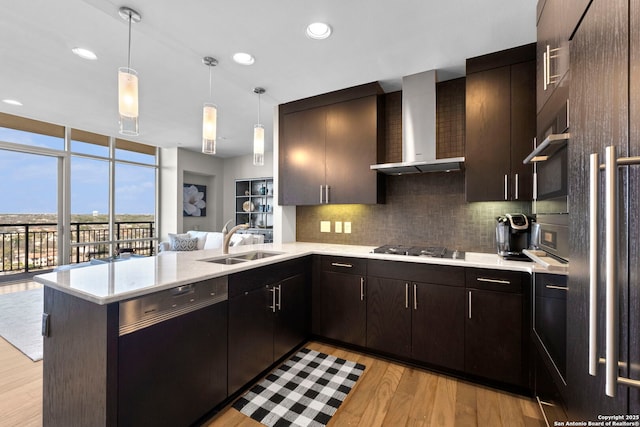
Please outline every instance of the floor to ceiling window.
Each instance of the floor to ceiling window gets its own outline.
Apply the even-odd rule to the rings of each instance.
[[[1,168],[0,187],[0,238],[15,243],[7,249],[1,248],[3,258],[20,258],[18,262],[8,266],[0,265],[0,274],[42,269],[64,264],[85,262],[95,258],[108,258],[124,251],[145,255],[154,255],[156,246],[157,148],[150,146],[0,113],[0,166],[11,165]],[[55,246],[47,249],[46,255],[25,253],[25,245],[32,250],[37,245],[34,230],[45,228],[45,223],[53,230],[47,237]],[[21,200],[15,194],[29,194],[33,203],[11,202]],[[8,226],[18,220],[24,225],[18,234],[8,234],[17,228]],[[39,177],[28,180],[37,173]]]

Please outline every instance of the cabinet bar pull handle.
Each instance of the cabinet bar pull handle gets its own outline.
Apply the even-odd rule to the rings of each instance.
[[[568,291],[568,287],[562,286],[552,285],[548,284],[544,286],[548,289],[550,289],[561,290]]]
[[[471,319],[472,319],[472,292],[470,289],[468,292],[468,318]]]
[[[276,291],[275,287],[273,287],[269,290],[272,294],[272,305],[268,308],[272,309],[272,312],[275,313],[276,311],[276,297],[275,293]]]
[[[508,176],[506,173],[504,176],[504,200],[508,200]]]
[[[323,185],[320,185],[320,204],[323,204]]]
[[[414,282],[413,287],[413,292],[414,306],[414,310],[417,310],[417,304],[418,306],[417,299],[417,286]]]
[[[329,189],[330,189],[329,185],[325,185],[325,203],[328,204],[329,202]]]
[[[407,283],[405,283],[405,308],[409,309],[409,284]]]
[[[597,371],[598,360],[597,351],[597,338],[598,330],[597,313],[598,309],[597,304],[598,259],[598,211],[599,163],[599,157],[597,153],[591,153],[590,158],[589,219],[590,217],[589,232],[589,340],[588,344],[589,350],[589,374],[596,377]]]
[[[550,70],[551,66],[550,61],[551,63],[550,45],[546,45],[546,59],[547,57],[545,72],[545,91],[548,86],[549,86],[551,82],[551,78],[550,77],[551,72]]]
[[[486,278],[479,277],[475,280],[482,282],[497,283],[495,284],[509,285],[512,283],[511,282],[507,280],[503,280]]]
[[[547,80],[547,65],[548,61],[547,56],[547,51],[543,52],[543,90],[546,91],[548,87]],[[548,51],[549,47],[547,44],[547,49]]]
[[[364,301],[364,279],[362,276],[360,279],[360,300],[363,301]]]
[[[344,263],[332,262],[331,265],[337,267],[352,268],[353,266],[352,264]]]
[[[606,298],[605,305],[606,309],[605,322],[605,345],[606,369],[605,392],[607,396],[616,397],[618,374],[618,323],[617,325],[619,307],[617,287],[617,271],[616,267],[617,249],[617,181],[618,177],[615,146],[608,146],[605,150],[605,228],[606,258],[605,262],[606,270],[605,274]]]
[[[515,175],[515,199],[518,200],[519,198],[519,177],[517,173]]]
[[[282,310],[281,301],[281,296],[282,294],[281,289],[281,285],[278,285],[277,289],[278,293],[278,300],[277,305],[278,311],[280,311]]]

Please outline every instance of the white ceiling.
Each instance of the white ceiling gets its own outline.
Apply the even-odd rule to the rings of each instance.
[[[127,63],[128,24],[118,16],[119,6],[129,6],[142,14],[142,21],[132,27],[132,67],[138,72],[140,81],[140,136],[129,139],[153,145],[201,150],[201,104],[208,100],[209,70],[202,62],[203,56],[214,56],[220,63],[213,70],[213,101],[219,106],[218,156],[231,157],[252,152],[252,128],[258,119],[258,99],[252,88],[259,86],[266,88],[266,94],[262,96],[261,121],[265,124],[268,150],[272,148],[272,110],[278,104],[372,81],[380,81],[385,91],[399,90],[401,76],[437,68],[440,81],[464,75],[464,59],[535,41],[535,0],[246,0],[234,1],[204,0],[124,0],[116,2],[112,0],[0,0],[3,4],[0,20],[0,99],[16,99],[23,103],[22,108],[0,103],[0,111],[118,137],[117,90],[117,69]],[[323,41],[308,39],[305,34],[306,25],[316,21],[328,22],[333,28],[333,36]],[[252,66],[237,65],[230,57],[239,50],[255,55],[256,61]],[[86,61],[72,54],[70,49],[77,46],[92,49],[98,56],[98,61]]]

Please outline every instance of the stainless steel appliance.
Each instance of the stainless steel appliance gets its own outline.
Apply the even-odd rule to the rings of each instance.
[[[530,240],[532,220],[525,214],[518,213],[514,214],[507,214],[496,218],[497,222],[496,227],[496,234],[497,254],[506,259],[529,261],[531,260],[523,253],[523,250],[528,249],[530,245]]]
[[[465,251],[451,250],[444,247],[430,246],[419,246],[397,245],[384,245],[374,249],[372,252],[375,253],[400,255],[422,257],[432,257],[456,259],[465,259]]]

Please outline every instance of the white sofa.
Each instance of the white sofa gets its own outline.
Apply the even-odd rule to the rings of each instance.
[[[169,234],[169,241],[164,241],[159,244],[159,253],[175,251],[185,251],[209,249],[217,249],[222,247],[224,236],[222,232],[215,232],[190,230],[183,234]],[[264,236],[257,234],[246,234],[234,233],[231,237],[229,246],[247,245],[264,243]]]

